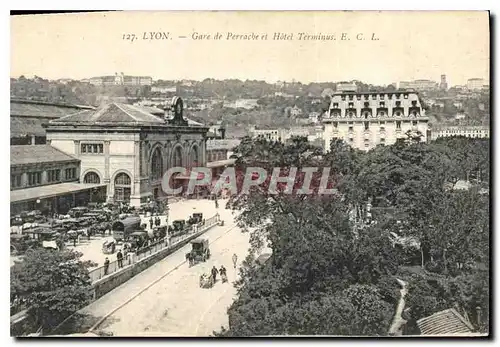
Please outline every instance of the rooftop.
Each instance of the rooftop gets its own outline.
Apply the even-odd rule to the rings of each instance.
[[[79,112],[85,109],[93,109],[93,107],[89,106],[56,103],[52,103],[18,99],[11,99],[10,104],[10,113],[11,117],[15,117],[56,118],[62,117],[70,114]]]
[[[84,124],[119,123],[125,125],[129,124],[132,125],[144,124],[151,125],[158,125],[165,124],[164,120],[146,111],[140,107],[128,104],[114,102],[105,105],[95,110],[86,110],[60,118],[56,120],[52,120],[49,124],[70,124],[75,125]]]
[[[445,335],[447,336],[452,335],[472,333],[473,329],[472,325],[454,309],[448,309],[433,314],[433,315],[423,318],[417,321],[417,324],[421,332],[421,335]]]
[[[10,147],[10,162],[12,166],[27,164],[55,162],[76,161],[79,160],[49,145],[14,145]]]

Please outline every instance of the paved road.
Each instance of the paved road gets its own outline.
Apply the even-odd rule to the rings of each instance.
[[[204,236],[209,238],[212,257],[205,263],[200,263],[190,268],[187,263],[174,270],[185,258],[185,254],[191,247],[188,245],[143,272],[90,305],[82,312],[91,314],[96,317],[103,317],[150,284],[171,270],[173,271],[129,303],[115,312],[96,329],[112,332],[116,336],[207,336],[222,326],[227,326],[227,309],[234,299],[236,291],[232,284],[236,277],[237,270],[233,269],[231,257],[235,252],[238,256],[238,264],[246,256],[249,245],[248,235],[243,233],[233,224],[227,222],[232,220],[231,211],[220,209],[221,218],[227,221],[225,226],[218,226],[208,231]],[[202,273],[207,273],[214,265],[218,268],[223,264],[227,269],[229,283],[221,283],[220,278],[212,289],[203,289],[199,287],[199,278]]]

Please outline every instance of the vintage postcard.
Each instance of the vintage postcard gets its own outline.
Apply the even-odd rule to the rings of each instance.
[[[487,337],[490,333],[490,14],[486,11],[409,11],[319,12],[197,11],[127,12],[11,15],[10,126],[10,327],[12,336],[219,337],[292,336],[466,336]]]

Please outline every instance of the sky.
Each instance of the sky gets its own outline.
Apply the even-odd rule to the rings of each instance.
[[[68,78],[79,79],[118,73],[150,76],[154,79],[178,80],[183,79],[202,80],[206,78],[225,79],[230,78],[275,81],[325,82],[357,79],[367,83],[383,85],[405,80],[428,79],[439,81],[441,74],[446,74],[449,85],[465,84],[468,78],[489,78],[489,20],[487,12],[448,11],[444,12],[377,12],[373,11],[355,12],[127,12],[25,16],[11,17],[11,77],[35,75],[50,79]],[[299,33],[333,35],[337,40],[299,40]],[[228,33],[235,35],[250,34],[258,35],[258,40],[227,40]],[[273,40],[275,33],[294,34],[287,40]],[[168,39],[149,40],[150,32],[160,32],[163,39],[168,34]],[[193,39],[194,33],[211,35],[210,39]],[[127,40],[128,34],[135,34],[136,41]],[[214,39],[215,33],[221,33],[222,39]]]

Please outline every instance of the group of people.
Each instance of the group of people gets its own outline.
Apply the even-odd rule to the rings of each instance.
[[[226,269],[222,264],[219,270],[214,266],[213,267],[211,270],[211,274],[214,282],[215,283],[217,279],[217,274],[220,274],[223,282],[227,282],[227,271]]]
[[[119,249],[117,253],[117,262],[118,268],[122,268],[123,266],[123,261],[126,256],[127,256],[128,252],[128,246],[129,245],[125,244],[123,250]],[[110,261],[108,257],[106,257],[104,263],[103,270],[104,268],[104,275],[108,275],[109,269]]]
[[[155,216],[153,220],[153,216],[151,216],[149,220],[150,229],[153,229],[153,225],[157,227],[159,227],[161,224],[161,220],[159,216]]]

